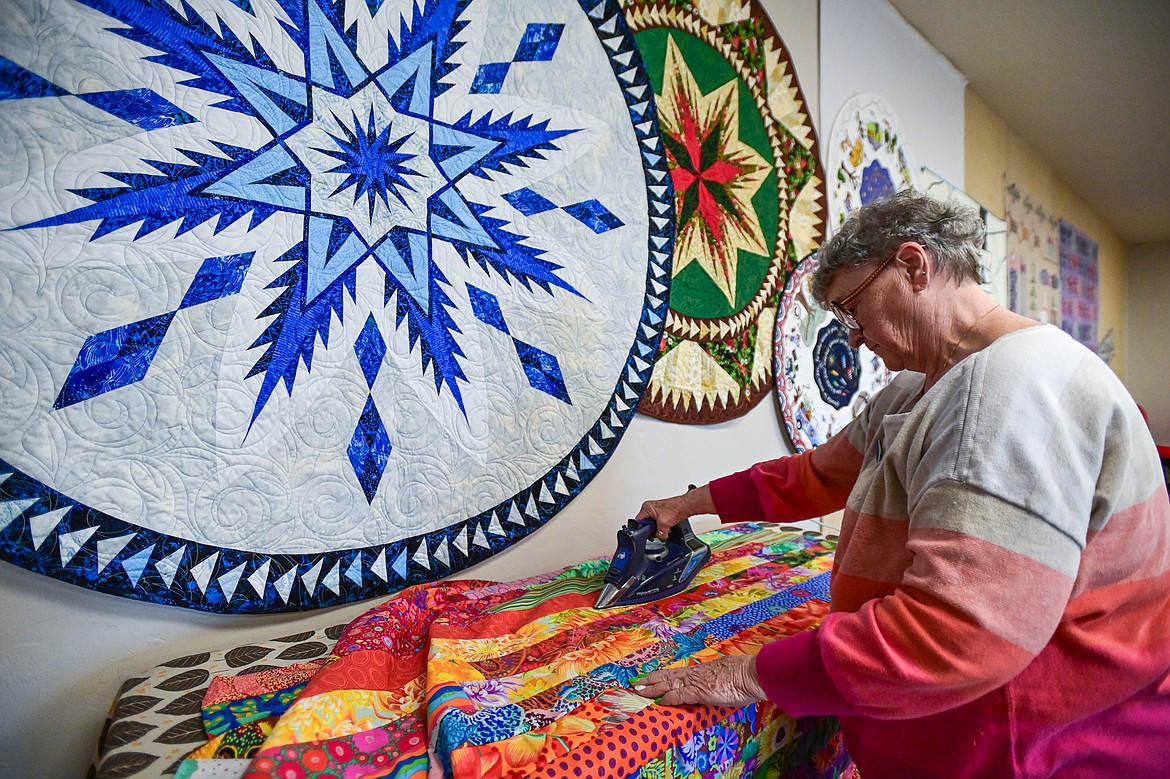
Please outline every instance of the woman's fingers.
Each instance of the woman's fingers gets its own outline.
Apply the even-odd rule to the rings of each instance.
[[[740,706],[761,700],[765,697],[755,672],[755,659],[753,655],[723,657],[709,662],[687,667],[660,670],[634,681],[633,688],[636,693],[665,705],[700,704]]]
[[[715,512],[715,507],[711,497],[709,485],[697,488],[693,486],[687,493],[664,499],[650,500],[643,503],[635,519],[652,518],[656,521],[659,538],[665,539],[672,527],[693,516]]]
[[[660,699],[669,693],[676,693],[685,687],[686,668],[656,671],[639,680],[635,680],[633,686],[634,691],[646,698]]]
[[[644,502],[637,515],[637,519],[648,518],[654,519],[657,525],[657,534],[659,538],[664,539],[668,536],[670,529],[690,516],[682,508],[678,497],[658,500],[652,500]]]

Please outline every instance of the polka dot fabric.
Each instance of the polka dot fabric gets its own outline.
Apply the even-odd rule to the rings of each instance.
[[[691,735],[731,716],[735,709],[721,707],[697,706],[668,707],[650,706],[619,725],[602,731],[593,740],[555,763],[533,773],[533,777],[581,777],[585,779],[602,779],[606,777],[625,777],[635,775],[640,768],[663,755],[669,745],[688,740]]]
[[[768,703],[736,709],[713,707],[649,707],[641,715],[608,729],[567,755],[526,774],[514,773],[506,777],[529,777],[600,779],[632,777],[636,779],[703,779],[714,776],[775,776],[787,779],[853,779],[854,768],[842,744],[835,719],[813,717],[797,720],[787,716]]]

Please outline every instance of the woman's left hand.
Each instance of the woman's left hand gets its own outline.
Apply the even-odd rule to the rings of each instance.
[[[653,698],[664,705],[703,704],[739,707],[763,700],[767,697],[756,673],[756,655],[733,655],[695,665],[654,671],[643,678],[634,680],[633,690],[644,697]]]

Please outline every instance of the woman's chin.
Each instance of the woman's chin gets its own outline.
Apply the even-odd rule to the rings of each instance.
[[[894,372],[899,371],[904,369],[904,364],[896,355],[890,353],[882,347],[866,344],[874,354],[881,359],[886,368]]]

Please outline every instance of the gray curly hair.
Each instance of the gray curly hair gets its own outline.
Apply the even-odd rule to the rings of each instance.
[[[976,209],[953,200],[940,200],[926,194],[907,189],[872,201],[860,207],[817,252],[818,265],[810,281],[811,293],[821,306],[827,306],[826,292],[837,271],[845,267],[860,267],[885,257],[907,242],[916,242],[926,248],[942,274],[961,283],[965,280],[980,281],[979,260],[984,241],[985,227],[980,214]]]

